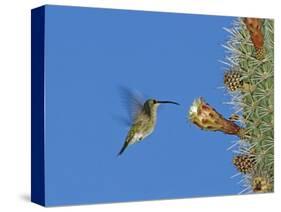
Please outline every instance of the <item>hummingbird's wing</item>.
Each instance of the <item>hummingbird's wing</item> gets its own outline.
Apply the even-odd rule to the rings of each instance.
[[[141,113],[143,107],[144,101],[142,96],[139,92],[133,91],[127,88],[123,87],[120,88],[122,100],[123,104],[127,110],[128,111],[131,124],[135,121],[137,116]]]

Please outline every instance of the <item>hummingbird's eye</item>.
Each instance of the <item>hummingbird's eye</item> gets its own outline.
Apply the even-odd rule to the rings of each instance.
[[[153,103],[156,104],[158,102],[155,100],[153,100]]]

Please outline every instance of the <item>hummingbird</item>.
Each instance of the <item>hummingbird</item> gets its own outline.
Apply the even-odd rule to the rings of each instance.
[[[124,143],[118,155],[121,155],[129,145],[137,143],[145,138],[151,134],[154,130],[156,124],[158,108],[160,104],[174,104],[179,105],[179,103],[172,101],[162,101],[154,99],[147,99],[142,105],[141,103],[138,99],[134,98],[132,102],[134,103],[132,122],[131,127],[127,135]]]

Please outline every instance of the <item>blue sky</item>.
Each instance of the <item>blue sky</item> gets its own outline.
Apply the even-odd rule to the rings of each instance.
[[[194,99],[200,96],[205,97],[206,101],[227,117],[231,116],[232,108],[222,103],[230,99],[223,89],[218,89],[223,83],[223,65],[217,61],[224,58],[225,51],[221,46],[229,36],[222,27],[230,27],[233,17],[204,16],[181,14],[83,8],[46,6],[46,13],[46,137],[46,191],[47,205],[75,204],[192,197],[237,194],[242,189],[237,183],[239,179],[230,179],[236,172],[232,164],[232,153],[226,150],[236,138],[219,132],[205,132],[187,122],[187,112]],[[158,121],[154,133],[142,142],[128,148],[120,158],[116,156],[123,144],[128,128],[115,117],[128,117],[118,89],[121,85],[141,92],[148,98],[154,98],[162,100],[173,100],[179,102],[181,106],[171,105],[160,106]]]

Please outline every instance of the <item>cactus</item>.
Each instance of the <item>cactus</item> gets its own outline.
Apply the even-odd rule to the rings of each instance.
[[[235,20],[232,29],[226,29],[230,34],[230,38],[224,46],[226,49],[226,57],[223,63],[228,65],[228,69],[224,75],[224,83],[231,96],[231,104],[235,107],[234,116],[227,120],[201,98],[195,100],[189,111],[189,120],[203,130],[216,131],[221,131],[227,134],[231,134],[238,135],[239,139],[231,148],[239,146],[234,151],[237,155],[233,158],[233,163],[242,175],[245,188],[242,192],[257,193],[272,192],[274,189],[274,143],[273,139],[274,131],[274,123],[273,119],[274,109],[274,101],[273,97],[274,87],[273,73],[274,67],[274,25],[273,20],[266,19],[246,18],[239,18]],[[233,123],[238,120],[240,125]]]
[[[224,47],[227,49],[226,61],[230,66],[230,70],[226,73],[232,73],[235,68],[237,77],[240,73],[240,79],[235,80],[241,84],[248,84],[250,89],[241,89],[242,86],[234,90],[229,88],[229,83],[224,83],[228,89],[232,99],[231,103],[236,107],[235,113],[241,114],[240,119],[247,135],[242,142],[238,140],[240,146],[238,150],[243,154],[255,155],[256,162],[252,172],[247,173],[244,177],[247,186],[253,192],[272,192],[274,179],[274,159],[273,155],[274,151],[273,132],[274,127],[273,114],[273,98],[274,86],[273,82],[274,58],[274,34],[273,30],[274,26],[273,20],[266,20],[247,18],[240,18],[236,20],[232,29],[226,29],[231,35],[230,39]]]

